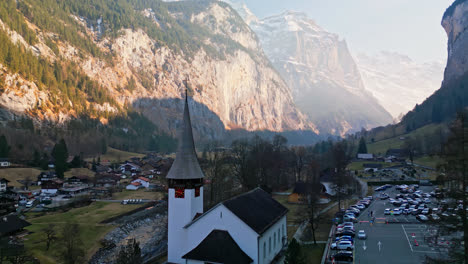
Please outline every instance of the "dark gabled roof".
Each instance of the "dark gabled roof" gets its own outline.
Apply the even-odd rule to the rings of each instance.
[[[0,182],[11,182],[5,178],[0,178]]]
[[[171,179],[196,179],[203,178],[204,176],[199,164],[195,149],[194,143],[191,123],[189,110],[188,105],[188,96],[186,95],[184,110],[182,130],[179,136],[178,149],[176,154],[176,158],[166,177],[166,178]]]
[[[8,234],[14,232],[19,231],[25,227],[32,225],[26,221],[19,218],[18,216],[14,215],[6,215],[8,216],[4,216],[0,217],[0,235]]]
[[[207,262],[211,262],[227,264],[235,264],[252,263],[253,261],[238,245],[227,231],[215,229],[196,247],[182,257],[182,258],[186,259],[197,260]]]
[[[260,188],[255,189],[221,203],[256,232],[261,234],[288,212],[288,209],[271,197],[272,196]]]

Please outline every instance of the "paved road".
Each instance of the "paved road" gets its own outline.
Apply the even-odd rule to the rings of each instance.
[[[376,218],[376,222],[372,225],[366,222],[358,223],[355,225],[356,230],[365,230],[368,236],[368,240],[355,240],[355,263],[366,264],[372,264],[377,263],[381,264],[406,263],[411,264],[422,263],[426,254],[431,255],[435,255],[440,254],[435,247],[434,249],[424,242],[424,237],[428,232],[429,227],[423,223],[419,223],[414,216],[406,216],[402,215],[396,216],[392,216],[384,215],[384,208],[394,208],[387,200],[375,200],[357,219],[361,221],[369,221],[368,211],[372,210]],[[394,187],[385,191],[393,198],[398,193]],[[423,187],[419,188],[424,192],[430,192],[433,187]],[[387,219],[391,222],[397,222],[387,224]],[[415,239],[418,245],[416,246]]]

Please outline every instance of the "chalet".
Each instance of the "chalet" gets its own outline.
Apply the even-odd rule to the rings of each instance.
[[[63,187],[63,183],[65,183],[61,180],[50,180],[52,181],[48,181],[42,182],[41,187],[41,193],[44,193],[49,195],[53,195],[57,194],[58,190]]]
[[[80,175],[76,176],[73,176],[67,179],[67,181],[69,184],[80,185],[87,185],[89,181],[89,177],[85,175]]]
[[[203,182],[204,176],[199,165],[195,151],[187,99],[185,103],[183,122],[176,158],[167,176],[169,186],[168,191],[168,263],[253,263],[257,264],[270,263],[284,252],[287,240],[287,232],[286,217],[288,209],[272,198],[270,194],[259,188],[253,190],[218,204],[203,213]]]
[[[140,166],[137,165],[132,163],[126,162],[126,163],[121,165],[119,168],[119,170],[123,173],[128,172],[137,173],[135,172],[140,172],[141,170]]]
[[[0,167],[10,167],[11,165],[11,164],[8,159],[4,158],[0,158]]]
[[[369,153],[358,153],[357,156],[358,159],[365,160],[372,160],[374,158],[373,154]]]
[[[11,215],[7,215],[0,217],[0,237],[5,237],[14,235],[22,231],[26,227],[31,225],[31,224],[24,220],[23,220],[16,215],[10,214]]]
[[[4,178],[0,178],[0,192],[6,192],[7,190],[9,180],[8,182],[8,180]]]
[[[50,172],[42,172],[38,175],[37,179],[38,183],[38,185],[40,185],[43,183],[41,182],[57,180],[58,179],[56,173],[52,171],[48,171]]]
[[[111,187],[118,186],[120,182],[121,177],[119,175],[104,173],[106,174],[97,174],[95,178],[95,187]]]

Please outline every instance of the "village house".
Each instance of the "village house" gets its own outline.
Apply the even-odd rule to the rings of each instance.
[[[176,158],[166,177],[168,182],[168,263],[253,263],[257,264],[270,263],[275,259],[279,259],[286,246],[287,236],[286,215],[289,210],[272,198],[270,194],[259,188],[220,203],[203,213],[203,188],[204,176],[197,159],[194,145],[187,98],[185,103],[182,128]]]
[[[365,160],[370,160],[374,159],[374,158],[373,154],[369,153],[358,153],[357,156],[358,159]]]
[[[23,231],[24,228],[31,225],[30,223],[24,220],[23,220],[16,215],[12,214],[8,215],[5,215],[1,217],[0,218],[0,237],[7,237],[15,235]]]
[[[106,188],[118,186],[120,183],[121,177],[120,175],[105,173],[101,173],[103,174],[97,174],[95,177],[95,182],[94,186],[97,187],[108,187]]]
[[[137,173],[141,171],[141,170],[140,166],[137,165],[129,162],[125,162],[127,163],[120,165],[119,170],[123,173],[129,172],[132,173]]]
[[[59,189],[63,187],[63,182],[64,181],[56,179],[58,180],[53,180],[45,181],[41,183],[41,193],[43,193],[49,195],[55,195],[57,194]]]
[[[11,165],[11,164],[7,158],[0,158],[0,167],[10,167]]]
[[[9,180],[8,182],[8,180],[4,178],[0,178],[0,192],[6,192],[8,185]]]
[[[67,179],[67,183],[74,185],[88,185],[89,181],[89,177],[85,175],[79,175],[77,176],[73,176]]]
[[[136,190],[140,188],[149,188],[150,182],[150,180],[144,177],[138,177],[129,184],[126,188],[128,190]]]
[[[40,185],[44,182],[46,181],[50,181],[57,180],[58,179],[56,173],[54,171],[50,171],[48,172],[42,172],[38,175],[37,179],[38,185]]]

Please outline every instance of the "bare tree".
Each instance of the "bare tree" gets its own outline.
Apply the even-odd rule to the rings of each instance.
[[[50,224],[45,228],[43,230],[44,234],[45,232],[46,238],[46,251],[48,251],[50,247],[50,244],[57,239],[56,232],[54,228],[54,225]]]
[[[61,243],[63,247],[61,254],[64,263],[69,264],[82,263],[85,253],[83,247],[83,243],[80,237],[80,233],[81,233],[79,225],[76,223],[68,223],[63,226],[62,233]]]

